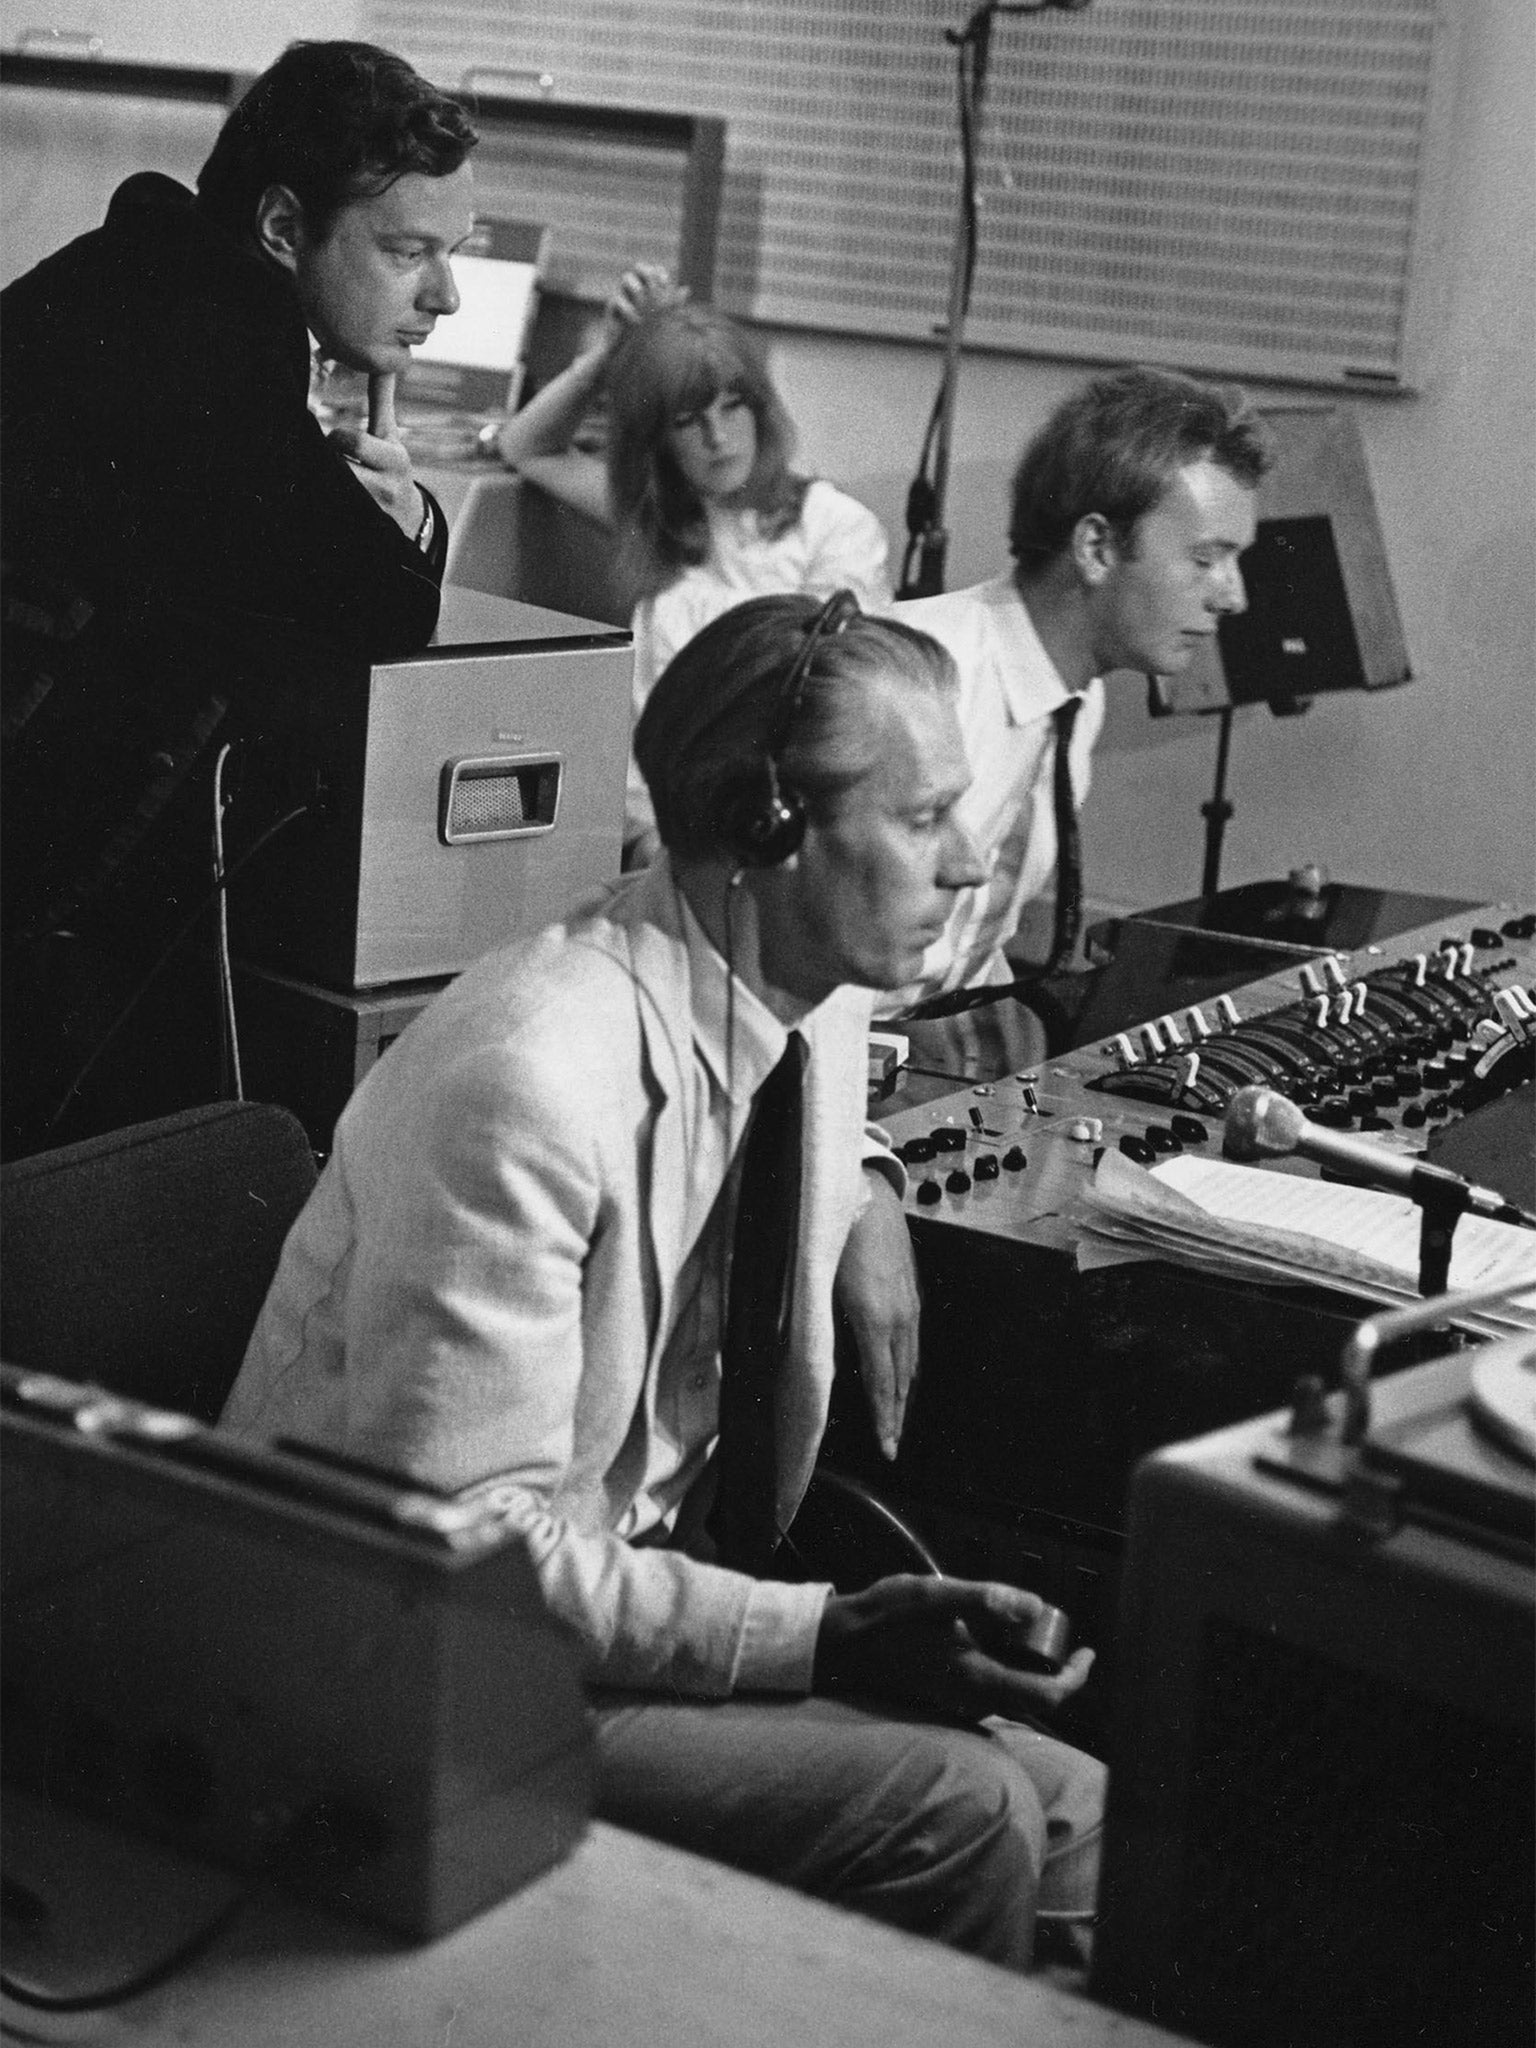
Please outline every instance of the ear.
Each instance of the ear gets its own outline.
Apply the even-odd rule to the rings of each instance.
[[[282,267],[291,273],[296,272],[300,256],[307,242],[303,208],[296,195],[286,186],[275,184],[264,189],[257,206],[255,220],[256,237],[262,250]]]
[[[1120,549],[1112,528],[1104,515],[1089,512],[1080,518],[1073,530],[1069,545],[1071,560],[1079,579],[1090,588],[1100,585],[1120,560]]]

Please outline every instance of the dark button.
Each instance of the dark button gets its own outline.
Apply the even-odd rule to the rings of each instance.
[[[1448,1094],[1441,1092],[1427,1098],[1424,1104],[1426,1115],[1433,1120],[1448,1116],[1450,1107]]]
[[[1400,1092],[1394,1077],[1382,1076],[1371,1083],[1371,1093],[1375,1103],[1379,1106],[1393,1106],[1400,1100]]]
[[[915,1191],[915,1200],[921,1205],[927,1206],[937,1203],[941,1198],[942,1191],[937,1181],[932,1178],[924,1178],[918,1185]]]
[[[1414,1102],[1407,1105],[1402,1111],[1401,1122],[1406,1128],[1420,1128],[1427,1122],[1427,1111],[1422,1103]]]
[[[1423,1077],[1417,1066],[1406,1065],[1397,1067],[1395,1078],[1400,1093],[1410,1095],[1419,1093],[1423,1086]]]
[[[1450,934],[1443,937],[1439,942],[1437,951],[1459,950],[1465,941],[1457,935]]]
[[[1375,1101],[1371,1091],[1363,1088],[1355,1088],[1350,1090],[1347,1098],[1348,1106],[1352,1114],[1361,1117],[1374,1113]]]
[[[1155,1148],[1133,1133],[1127,1133],[1119,1139],[1119,1148],[1123,1154],[1137,1163],[1150,1166],[1157,1157]]]
[[[1444,1063],[1447,1075],[1453,1081],[1461,1081],[1470,1072],[1474,1063],[1472,1054],[1466,1050],[1457,1050],[1446,1053]]]
[[[1333,1129],[1348,1129],[1352,1126],[1353,1114],[1348,1103],[1341,1098],[1333,1097],[1320,1102],[1313,1111],[1313,1121]]]
[[[1506,921],[1501,928],[1503,936],[1515,939],[1528,939],[1536,936],[1536,913],[1527,913]]]
[[[1394,1127],[1389,1119],[1373,1111],[1362,1116],[1360,1120],[1360,1130],[1365,1131],[1389,1131]]]
[[[1181,1149],[1178,1141],[1170,1127],[1149,1123],[1144,1130],[1143,1136],[1146,1143],[1155,1153],[1170,1153]]]
[[[1449,1074],[1444,1059],[1438,1057],[1427,1062],[1422,1069],[1422,1078],[1425,1086],[1432,1089],[1442,1088],[1448,1082]]]
[[[1201,1144],[1208,1140],[1209,1132],[1206,1126],[1198,1119],[1185,1114],[1176,1114],[1170,1119],[1171,1128],[1175,1136],[1184,1144]]]
[[[909,1140],[899,1148],[899,1155],[907,1164],[918,1164],[927,1162],[934,1157],[936,1148],[931,1138],[925,1137],[917,1137]]]
[[[974,1176],[977,1181],[998,1179],[1000,1170],[998,1158],[994,1153],[982,1152],[975,1157],[972,1168]]]
[[[1023,1171],[1027,1166],[1027,1156],[1019,1146],[1012,1146],[1002,1157],[1002,1167],[1010,1172]]]
[[[948,1193],[957,1195],[968,1191],[972,1184],[970,1175],[958,1168],[947,1174],[944,1184],[945,1189]]]
[[[1500,948],[1503,939],[1500,932],[1483,927],[1473,927],[1470,933],[1470,938],[1473,945],[1480,950],[1492,950]]]
[[[932,1140],[937,1150],[963,1150],[967,1141],[966,1131],[954,1126],[939,1126],[932,1132]]]

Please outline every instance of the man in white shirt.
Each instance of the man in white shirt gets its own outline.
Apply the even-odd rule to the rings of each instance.
[[[1272,459],[1261,425],[1241,394],[1154,369],[1133,367],[1091,378],[1063,402],[1027,446],[1014,477],[1009,533],[1013,570],[972,588],[899,605],[895,615],[935,636],[954,656],[961,676],[961,724],[974,778],[961,803],[961,816],[991,870],[988,881],[959,895],[942,938],[927,952],[920,977],[880,1001],[885,1016],[971,988],[1009,983],[1021,973],[1031,913],[1059,868],[1058,815],[1065,804],[1070,856],[1075,854],[1074,814],[1088,793],[1091,751],[1104,719],[1104,676],[1116,670],[1169,676],[1185,669],[1224,615],[1245,607],[1239,557],[1254,539],[1256,490]],[[1070,957],[1080,905],[1059,890],[1055,930],[1031,949],[1037,966],[1058,967]],[[1057,737],[1064,722],[1070,781],[1055,801]]]

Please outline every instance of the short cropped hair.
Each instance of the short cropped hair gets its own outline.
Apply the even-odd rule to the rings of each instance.
[[[725,850],[720,822],[743,784],[773,758],[781,787],[797,791],[812,822],[825,824],[843,796],[878,765],[879,733],[865,713],[866,693],[849,685],[890,679],[951,697],[958,689],[957,672],[949,653],[927,634],[891,618],[858,613],[841,631],[817,641],[788,733],[782,732],[790,672],[822,607],[821,599],[800,594],[775,594],[748,600],[712,621],[672,659],[651,691],[634,730],[634,754],[650,793],[661,841],[677,858],[701,859]]]
[[[376,196],[407,173],[446,176],[458,169],[479,138],[458,103],[420,76],[405,60],[372,44],[348,41],[294,42],[254,84],[227,119],[198,177],[199,209],[238,238],[254,234],[257,205],[269,186],[284,185],[299,199],[310,234],[323,242],[342,207],[357,199]]]
[[[754,337],[730,317],[708,305],[685,303],[656,310],[635,324],[617,349],[607,377],[609,498],[624,541],[628,569],[640,595],[654,594],[710,554],[706,506],[683,476],[671,452],[667,434],[677,416],[703,410],[722,394],[737,394],[750,410],[756,427],[757,455],[742,500],[762,515],[767,536],[775,539],[799,519],[808,482],[790,470],[795,434]]]
[[[1009,531],[1010,553],[1025,570],[1042,567],[1066,548],[1079,521],[1089,514],[1101,514],[1123,547],[1132,548],[1136,523],[1160,501],[1178,469],[1207,458],[1247,488],[1255,488],[1272,465],[1273,449],[1263,424],[1240,389],[1208,385],[1174,372],[1138,366],[1091,378],[1067,397],[1027,445],[1013,479]]]

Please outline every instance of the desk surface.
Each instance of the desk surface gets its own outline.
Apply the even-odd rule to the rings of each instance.
[[[1025,1979],[598,1822],[568,1861],[452,1935],[416,1949],[267,1892],[251,1898],[202,1956],[166,1984],[102,2015],[46,2017],[31,2038],[185,2048],[716,2048],[931,2048],[943,2042],[974,2048],[1154,2048],[1177,2037],[1098,2005],[1044,1978]]]

